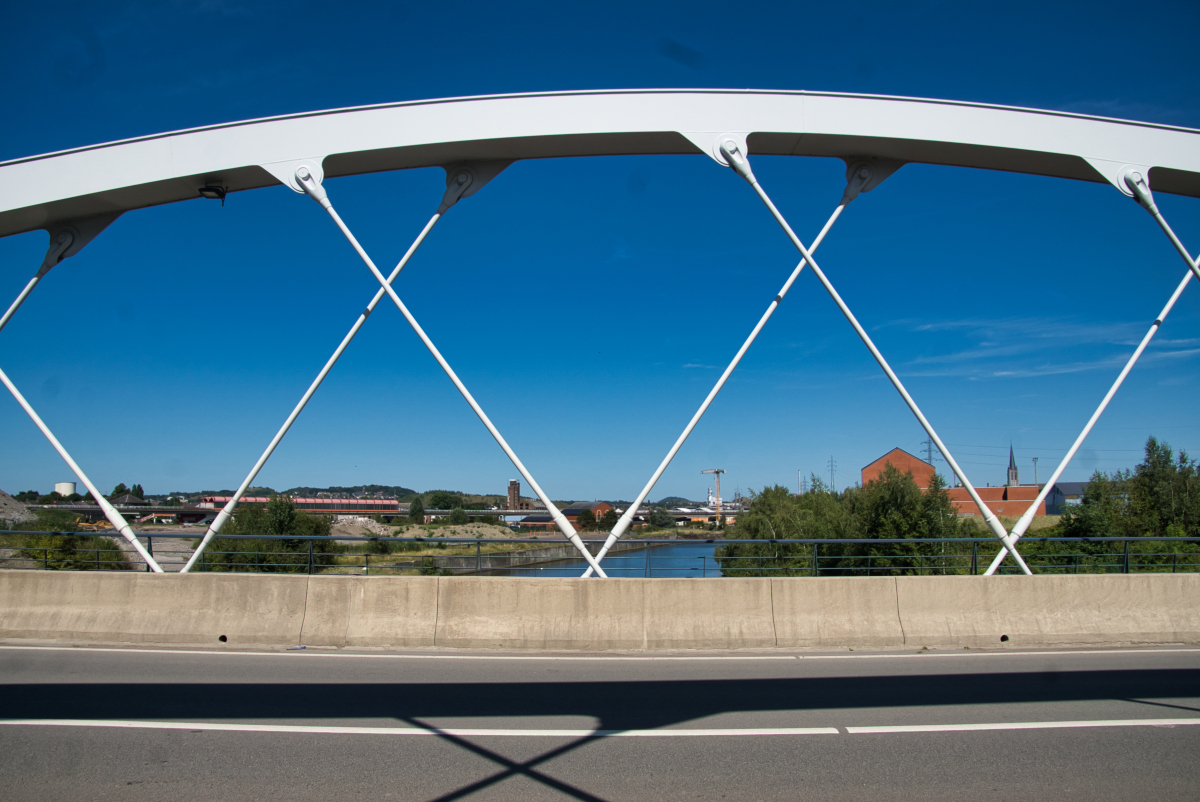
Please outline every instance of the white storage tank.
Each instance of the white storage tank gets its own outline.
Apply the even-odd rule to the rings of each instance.
[[[76,493],[76,482],[57,482],[54,487],[54,491],[65,497]]]

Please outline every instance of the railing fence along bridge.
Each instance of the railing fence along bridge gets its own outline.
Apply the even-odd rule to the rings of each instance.
[[[183,570],[195,568],[283,437],[384,296],[394,304],[588,566],[583,576],[606,576],[600,563],[631,526],[632,517],[807,265],[890,381],[978,509],[1000,546],[984,573],[993,575],[1008,556],[1023,573],[1031,573],[1016,547],[1040,507],[1192,278],[1200,269],[1159,211],[1150,188],[1200,198],[1200,130],[1055,112],[948,101],[808,92],[719,90],[632,90],[536,94],[423,101],[291,115],[163,134],[0,163],[0,237],[43,228],[51,240],[41,267],[0,319],[1,330],[52,267],[75,254],[126,211],[201,197],[224,199],[227,193],[283,184],[320,204],[380,286],[194,550]],[[802,257],[727,367],[597,553],[593,555],[503,437],[398,295],[393,283],[443,215],[520,159],[617,154],[703,154],[746,181]],[[1110,184],[1149,213],[1187,264],[1187,271],[1027,513],[1008,531],[985,502],[813,255],[850,202],[873,190],[907,162],[1018,172]],[[446,189],[438,207],[394,269],[385,277],[332,204],[326,178],[436,165],[446,168]],[[836,157],[847,163],[845,188],[829,219],[808,246],[797,235],[750,168],[754,154]],[[0,380],[104,510],[106,517],[153,572],[163,569],[118,511],[113,509],[7,375],[0,371]]]
[[[1000,551],[994,538],[835,539],[672,539],[660,538],[624,538],[621,552],[641,551],[641,556],[611,556],[611,576],[810,576],[979,575]],[[225,535],[194,564],[194,570],[239,573],[297,573],[339,575],[420,574],[467,575],[519,573],[536,575],[563,570],[554,564],[581,561],[543,538],[348,537],[344,538]],[[1190,573],[1200,571],[1200,538],[1176,537],[1084,538],[1028,537],[1029,565],[1040,574],[1118,573]],[[11,544],[0,558],[0,566],[12,569],[136,570],[123,549],[104,546]],[[179,535],[145,535],[147,552],[168,569],[187,565],[194,549],[179,546]],[[681,545],[712,548],[713,554],[674,556],[655,564],[654,548]],[[92,536],[92,533],[0,531],[0,536]],[[462,555],[412,554],[465,547]],[[597,550],[607,539],[581,539],[589,550]],[[483,549],[510,546],[527,548],[498,552]],[[1017,573],[1015,566],[1001,573]]]

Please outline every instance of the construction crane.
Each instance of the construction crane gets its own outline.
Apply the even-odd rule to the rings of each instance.
[[[722,512],[722,506],[720,491],[720,475],[726,472],[724,469],[708,469],[700,471],[703,474],[714,474],[716,485],[716,503],[717,523],[720,524]]]

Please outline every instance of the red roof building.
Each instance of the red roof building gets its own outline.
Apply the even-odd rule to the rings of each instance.
[[[976,487],[979,496],[996,515],[1007,517],[1018,517],[1027,511],[1039,493],[1040,487],[1036,485],[1020,485],[1014,454],[1010,446],[1010,460],[1007,477],[1010,484],[998,487]],[[917,485],[923,492],[927,491],[935,471],[934,467],[927,462],[897,447],[862,469],[861,476],[862,485],[882,477],[885,465],[890,464],[903,473],[911,473]],[[982,516],[980,509],[971,499],[966,489],[961,487],[950,487],[945,489],[960,517]],[[1046,516],[1045,501],[1038,508],[1035,515]]]

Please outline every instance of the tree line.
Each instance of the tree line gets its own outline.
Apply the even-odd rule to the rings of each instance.
[[[727,538],[760,542],[720,546],[715,553],[726,575],[807,575],[812,573],[814,549],[819,556],[818,573],[844,575],[870,573],[903,573],[943,569],[949,574],[969,571],[969,554],[989,562],[1000,546],[944,542],[949,539],[986,537],[991,534],[977,517],[958,517],[942,477],[935,474],[926,493],[917,487],[914,477],[888,464],[878,479],[834,493],[814,474],[809,491],[796,496],[779,484],[750,495],[750,506],[727,531]],[[1176,457],[1168,443],[1149,437],[1142,462],[1131,470],[1094,473],[1077,504],[1068,504],[1058,524],[1027,535],[1020,549],[1023,558],[1037,557],[1044,568],[1085,566],[1090,569],[1114,565],[1112,552],[1123,545],[1108,543],[1058,543],[1041,540],[1048,537],[1097,538],[1200,537],[1200,474],[1195,461],[1182,451]],[[1130,546],[1140,565],[1175,565],[1177,554],[1200,554],[1196,544],[1144,541]],[[774,539],[819,539],[831,542],[814,545],[764,543]],[[863,543],[836,542],[851,539],[874,541]]]

